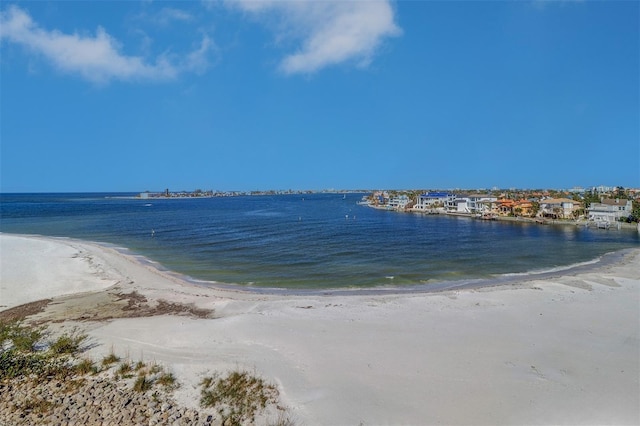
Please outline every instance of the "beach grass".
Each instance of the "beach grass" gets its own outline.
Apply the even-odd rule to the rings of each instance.
[[[133,390],[137,392],[145,392],[151,389],[153,385],[153,380],[146,375],[146,374],[143,373],[138,376],[133,386]]]
[[[276,386],[268,383],[263,379],[249,372],[241,370],[234,370],[221,377],[216,375],[204,378],[201,383],[201,406],[216,408],[223,420],[223,424],[239,425],[253,422],[257,413],[269,404],[277,404],[279,393]]]
[[[75,330],[69,333],[63,333],[53,340],[48,339],[49,333],[45,327],[32,327],[19,322],[0,323],[0,384],[16,379],[31,381],[35,384],[55,380],[62,382],[61,392],[75,392],[86,382],[85,376],[97,374],[101,372],[97,364],[89,358],[80,356],[87,347],[85,343],[87,336]],[[202,380],[201,401],[202,408],[214,408],[222,419],[222,424],[237,425],[254,422],[256,415],[270,404],[276,405],[282,414],[274,424],[283,426],[293,424],[277,404],[279,394],[277,388],[263,379],[246,371],[233,371],[224,376],[215,375]],[[112,351],[101,360],[103,371],[113,370],[113,376],[100,376],[107,380],[117,383],[128,383],[134,392],[145,393],[159,386],[164,390],[163,395],[178,388],[179,384],[175,376],[157,363],[147,364],[141,361],[122,360]],[[27,396],[14,407],[34,413],[48,413],[53,409],[51,400],[43,398],[37,394]],[[133,378],[137,371],[137,376],[132,383],[121,381]]]
[[[120,358],[114,353],[113,348],[112,348],[111,352],[106,356],[102,359],[102,365],[106,367],[110,366],[111,365],[120,361]]]

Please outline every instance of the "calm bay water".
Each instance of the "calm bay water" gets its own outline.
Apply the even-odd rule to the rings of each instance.
[[[419,285],[454,280],[469,280],[505,274],[546,270],[592,260],[606,253],[640,245],[640,237],[636,231],[586,229],[582,227],[482,221],[460,217],[416,215],[376,210],[357,204],[363,194],[316,194],[197,199],[147,200],[120,198],[128,194],[1,194],[0,199],[0,232],[70,237],[113,244],[156,261],[168,269],[200,280],[256,286],[306,289]]]

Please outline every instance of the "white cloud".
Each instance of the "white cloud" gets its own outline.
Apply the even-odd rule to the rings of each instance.
[[[275,28],[277,41],[292,39],[300,45],[297,51],[286,56],[280,63],[280,67],[286,74],[305,73],[312,73],[329,66],[349,61],[355,61],[362,66],[368,64],[385,38],[399,35],[401,31],[394,21],[394,10],[389,0],[354,0],[332,1],[310,0],[287,1],[283,0],[228,0],[226,3],[272,26],[275,13],[276,21]]]
[[[31,18],[28,13],[16,6],[0,13],[0,41],[6,40],[26,47],[32,51],[43,56],[62,72],[76,73],[88,80],[98,83],[105,83],[113,79],[126,80],[141,79],[162,80],[173,79],[182,72],[189,71],[198,72],[206,68],[206,50],[211,47],[211,41],[205,35],[199,48],[182,59],[169,58],[167,54],[158,56],[153,63],[146,62],[143,57],[122,55],[119,43],[102,28],[98,26],[95,36],[85,36],[77,34],[65,34],[56,30],[48,31],[39,27]]]

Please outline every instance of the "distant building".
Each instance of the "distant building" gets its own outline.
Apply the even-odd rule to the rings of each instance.
[[[607,186],[601,185],[600,186],[592,188],[593,192],[595,192],[599,194],[607,193],[613,191],[615,188]]]
[[[588,209],[590,220],[599,221],[608,221],[610,222],[617,221],[621,218],[627,218],[632,212],[632,201],[630,200],[617,198],[613,199],[603,198],[600,203],[591,203]]]

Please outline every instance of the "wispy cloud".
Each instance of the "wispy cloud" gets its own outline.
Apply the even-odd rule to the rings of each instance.
[[[209,62],[210,52],[216,48],[212,40],[206,35],[204,35],[199,47],[195,50],[187,54],[183,62],[183,68],[198,73],[204,73],[209,66]]]
[[[182,10],[174,8],[169,7],[165,7],[159,11],[159,13],[155,16],[159,23],[163,24],[167,24],[174,21],[178,21],[187,22],[193,19],[192,15]]]
[[[298,45],[297,51],[285,56],[280,63],[281,70],[287,74],[301,73],[306,74],[313,73],[329,66],[351,61],[363,66],[368,65],[382,43],[386,38],[400,35],[401,31],[394,21],[394,10],[389,0],[350,0],[338,1],[304,0],[295,1],[273,0],[256,1],[252,0],[227,0],[226,4],[239,9],[273,27],[276,33],[276,41],[291,40]]]
[[[35,23],[27,12],[15,5],[0,13],[0,42],[8,41],[28,48],[31,52],[41,55],[61,71],[79,75],[88,80],[97,83],[105,83],[111,80],[167,80],[175,78],[182,72],[200,72],[206,68],[206,54],[213,42],[205,35],[199,47],[194,51],[181,57],[166,54],[158,55],[152,63],[140,56],[128,56],[121,53],[120,44],[101,27],[97,28],[95,36],[74,34],[65,34],[56,30],[47,31]]]
[[[164,7],[161,9],[154,12],[145,11],[134,17],[137,19],[152,23],[163,27],[168,26],[175,22],[179,22],[186,23],[194,20],[194,16],[187,12],[181,9],[169,7]]]

